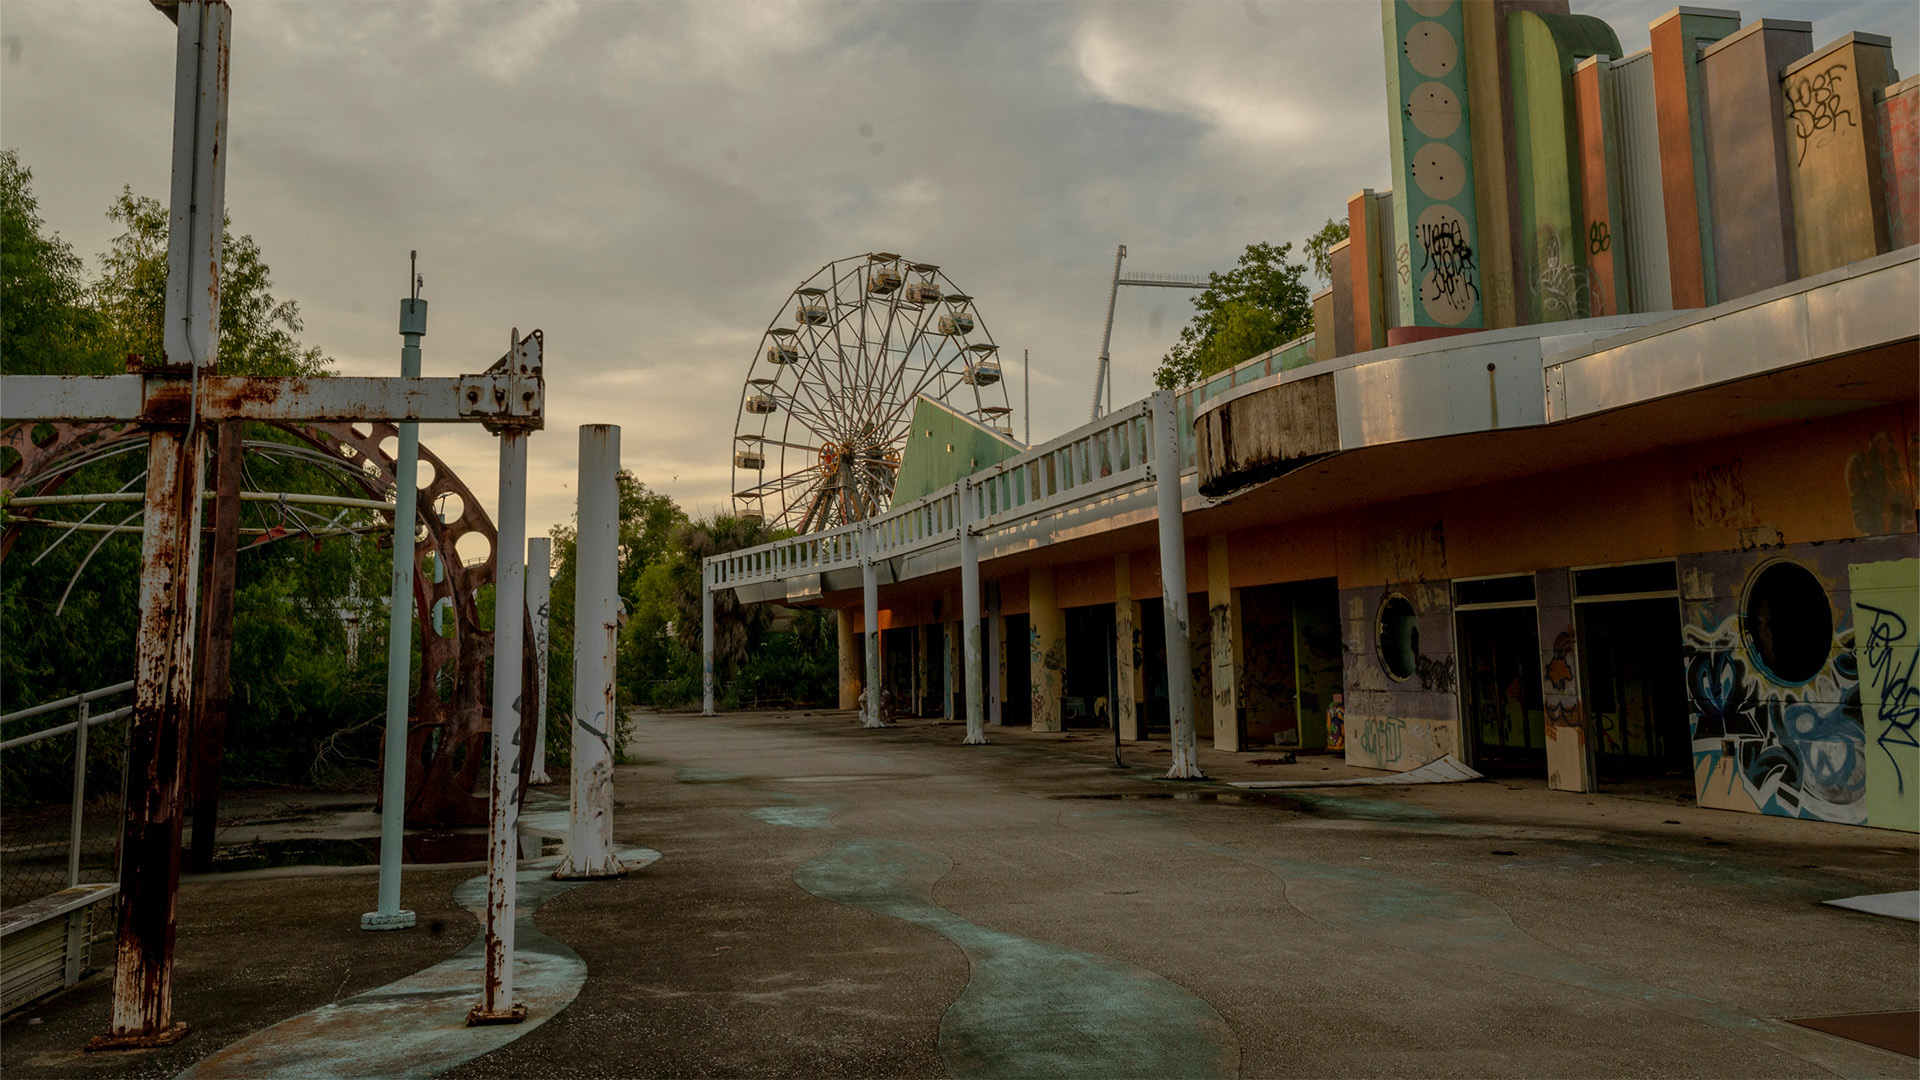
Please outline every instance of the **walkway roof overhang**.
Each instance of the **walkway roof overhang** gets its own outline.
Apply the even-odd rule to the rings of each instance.
[[[1536,359],[1529,367],[1527,340],[1511,331],[1435,342],[1416,352],[1384,350],[1257,380],[1208,403],[1196,418],[1200,492],[1225,502],[1206,513],[1204,532],[1301,517],[1629,456],[1667,446],[1715,439],[1804,419],[1917,400],[1920,380],[1920,248],[1909,248],[1715,307],[1690,311],[1639,327],[1557,325],[1592,338],[1565,349],[1533,327]]]

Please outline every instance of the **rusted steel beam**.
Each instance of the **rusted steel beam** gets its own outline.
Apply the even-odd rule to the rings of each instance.
[[[8,421],[45,421],[95,420],[153,423],[186,423],[193,412],[196,381],[201,423],[243,418],[266,421],[347,422],[374,420],[438,422],[465,422],[540,414],[543,388],[540,380],[516,380],[504,373],[399,380],[377,377],[247,377],[203,375],[194,381],[189,365],[150,366],[139,374],[108,376],[0,376],[0,411]]]
[[[88,1049],[116,1049],[169,1044],[184,1036],[187,1026],[172,1021],[172,971],[193,682],[193,661],[206,429],[193,416],[180,416],[180,426],[158,426],[150,433],[133,709],[127,734],[127,791],[122,844],[114,1003],[110,1031],[90,1041]],[[224,0],[192,0],[176,6],[176,68],[167,288],[163,345],[182,386],[190,387],[217,367],[231,13]]]
[[[214,859],[220,779],[228,705],[230,697],[234,597],[238,549],[243,421],[221,423],[216,434],[213,540],[200,611],[198,681],[194,702],[192,834],[190,864],[195,873],[211,872]]]
[[[172,970],[192,683],[193,624],[198,580],[200,480],[205,430],[189,436],[180,431],[157,431],[151,435],[136,658],[135,700],[127,734],[128,781],[123,828],[113,1017],[110,1032],[89,1044],[90,1049],[164,1045],[185,1036],[186,1026],[172,1022]]]

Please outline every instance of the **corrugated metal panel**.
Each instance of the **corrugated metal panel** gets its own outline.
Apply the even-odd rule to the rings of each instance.
[[[1627,259],[1633,311],[1672,311],[1672,294],[1660,160],[1651,53],[1645,50],[1612,64],[1618,101],[1625,223],[1629,236]]]
[[[0,981],[0,1013],[8,1012],[64,986],[67,918],[61,917],[19,932],[6,940],[4,950],[4,974]]]

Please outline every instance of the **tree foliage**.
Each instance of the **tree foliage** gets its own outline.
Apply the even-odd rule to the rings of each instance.
[[[1350,227],[1348,222],[1329,218],[1320,229],[1307,239],[1306,249],[1309,263],[1315,277],[1324,284],[1331,285],[1333,273],[1331,249],[1341,241],[1349,238]]]
[[[384,706],[385,620],[374,603],[386,590],[389,555],[376,536],[318,541],[297,535],[258,546],[245,534],[236,570],[232,701],[227,728],[227,779],[281,784],[322,782],[373,763]],[[30,172],[9,149],[0,156],[0,367],[8,374],[106,374],[121,371],[128,352],[157,359],[164,305],[168,219],[159,203],[124,189],[107,214],[124,227],[90,279],[83,261],[41,219]],[[7,708],[23,707],[132,678],[141,548],[138,533],[69,534],[53,527],[24,528],[0,576],[0,674]],[[332,363],[318,350],[300,345],[298,306],[273,296],[266,259],[251,237],[228,235],[223,263],[221,370],[249,374],[326,374]],[[325,466],[249,453],[248,485],[263,490],[365,494]],[[6,790],[10,797],[62,786],[64,740],[50,740],[6,755]],[[84,466],[65,483],[63,492],[140,490],[145,460],[134,440],[126,452]],[[253,503],[242,508],[243,530],[283,524],[274,505]],[[135,507],[114,505],[94,517],[107,524],[133,523]],[[266,425],[247,425],[250,441],[289,441],[291,437]],[[369,511],[352,511],[341,523],[372,525]],[[41,519],[83,516],[46,511]]]
[[[1155,372],[1156,383],[1163,388],[1177,388],[1192,384],[1308,332],[1312,325],[1310,294],[1303,280],[1307,267],[1288,261],[1293,245],[1258,242],[1247,246],[1232,271],[1210,274],[1210,284],[1194,301],[1196,313]]]

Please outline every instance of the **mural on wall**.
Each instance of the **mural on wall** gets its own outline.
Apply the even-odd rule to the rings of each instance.
[[[1345,751],[1345,711],[1343,694],[1335,693],[1326,714],[1327,732],[1327,749],[1331,751]]]
[[[1920,686],[1915,686],[1916,658],[1920,656],[1920,558],[1849,566],[1849,572],[1867,761],[1867,824],[1920,832]]]
[[[1394,586],[1376,586],[1340,590],[1344,652],[1342,702],[1343,747],[1348,765],[1397,770],[1413,769],[1447,754],[1462,754],[1456,663],[1452,650],[1450,585],[1443,582],[1423,582]]]
[[[1691,713],[1696,789],[1701,805],[1855,824],[1866,821],[1866,769],[1858,681],[1854,668],[1851,628],[1836,633],[1833,659],[1815,679],[1794,688],[1777,683],[1755,665],[1737,617],[1730,617],[1709,631],[1692,625],[1683,628],[1683,665]]]

